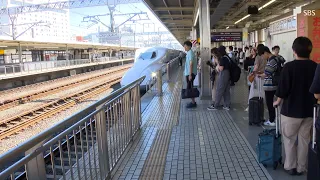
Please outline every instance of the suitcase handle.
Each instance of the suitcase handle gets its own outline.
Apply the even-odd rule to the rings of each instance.
[[[281,132],[281,119],[279,107],[278,105],[275,106],[276,112],[276,117],[275,121],[276,127],[276,137],[280,136],[278,135],[280,134],[281,136],[280,130]]]
[[[313,150],[315,148],[316,140],[316,126],[315,128],[316,124],[316,120],[318,116],[317,110],[319,106],[320,105],[316,104],[314,105],[313,118],[313,126],[312,141],[312,146]]]
[[[262,80],[259,76],[258,79],[258,92],[259,96],[258,94],[259,99],[263,98],[261,96],[262,90],[262,86],[261,88],[262,84]]]

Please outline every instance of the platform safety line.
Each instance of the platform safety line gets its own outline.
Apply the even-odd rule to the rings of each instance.
[[[151,116],[147,125],[150,126],[154,126],[158,128],[157,134],[148,154],[148,156],[144,165],[139,179],[161,179],[163,178],[166,161],[168,149],[170,141],[172,130],[175,124],[176,118],[178,118],[178,114],[180,113],[180,103],[181,95],[180,91],[182,86],[181,78],[176,84],[169,83],[169,88],[173,88],[172,94],[165,93],[163,97],[159,97],[158,101],[162,101],[162,105],[167,105],[159,109],[159,112],[154,112],[152,118]],[[159,113],[165,113],[161,120],[159,118]],[[155,116],[158,118],[153,118]]]
[[[145,109],[142,113],[141,117],[143,125],[144,124],[145,124],[144,120],[148,119],[151,113],[148,111],[154,110],[156,108],[156,104],[158,99],[154,97],[153,98],[150,103],[149,103]],[[163,89],[167,90],[168,86],[169,87],[167,83],[166,82],[164,86],[165,88]]]
[[[179,83],[181,87],[181,83],[179,80],[178,82],[174,84],[172,83],[168,83],[167,87],[164,93],[163,92],[163,96],[156,96],[152,101],[149,106],[153,107],[149,109],[148,110],[148,111],[144,111],[148,114],[152,114],[144,121],[148,121],[144,124],[147,126],[155,126],[158,128],[163,128],[163,124],[159,123],[161,122],[153,119],[159,119],[158,115],[161,114],[166,113],[167,111],[171,112],[171,108],[165,105],[170,105],[174,103],[178,100],[181,99],[179,95],[181,94],[176,94],[177,88],[179,89]],[[159,102],[160,100],[161,104],[159,105],[157,105]],[[151,111],[152,109],[152,113],[148,112],[150,110]],[[173,88],[173,90],[170,90],[170,88]],[[164,107],[161,109],[159,108]],[[163,106],[160,105],[162,104]],[[171,95],[170,93],[171,91]]]

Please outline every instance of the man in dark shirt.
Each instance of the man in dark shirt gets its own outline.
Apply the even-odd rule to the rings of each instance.
[[[308,146],[310,139],[310,132],[313,121],[313,106],[316,101],[312,93],[308,92],[312,83],[317,64],[309,59],[312,49],[312,42],[306,37],[297,37],[293,43],[292,47],[296,60],[286,63],[282,71],[280,81],[275,95],[279,98],[274,102],[274,106],[278,106],[283,101],[281,112],[281,123],[284,148],[286,157],[284,167],[290,175],[299,175],[306,171],[307,171],[307,162]],[[297,144],[296,143],[297,137],[298,139]]]

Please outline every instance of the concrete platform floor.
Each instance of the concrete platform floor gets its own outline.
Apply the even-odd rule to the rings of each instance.
[[[244,110],[247,105],[247,88],[244,77],[236,86],[232,92],[238,96],[232,97],[232,109],[229,111],[207,111],[206,107],[210,105],[210,101],[202,101],[198,100],[198,107],[192,110],[188,110],[184,107],[188,100],[184,100],[180,101],[180,92],[183,84],[182,77],[182,67],[176,81],[172,81],[164,84],[164,95],[160,97],[149,94],[142,103],[143,109],[143,125],[141,131],[136,137],[132,146],[124,158],[119,164],[114,173],[113,179],[264,179],[287,180],[299,180],[306,179],[306,176],[290,176],[285,173],[281,167],[276,170],[269,168],[265,168],[256,161],[254,149],[258,139],[258,135],[264,128],[260,126],[248,126],[248,114]]]

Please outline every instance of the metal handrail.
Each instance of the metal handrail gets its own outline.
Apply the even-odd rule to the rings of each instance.
[[[172,66],[173,66],[175,62],[176,63],[179,58],[180,57],[177,57],[171,60],[167,63],[163,64],[156,72],[156,76],[151,78],[148,80],[147,81],[145,89],[147,93],[150,89],[151,91],[154,84],[156,84],[157,86],[153,88],[158,89],[158,94],[161,94],[159,89],[158,84],[156,83],[158,78],[159,78],[160,74],[162,76],[163,73],[167,73],[167,80],[170,81],[170,74],[171,70],[170,70]],[[159,72],[160,71],[162,72]]]
[[[104,143],[101,142],[109,137],[98,137],[102,133],[107,134],[105,127],[113,123],[117,124],[115,128],[123,128],[124,124],[118,123],[125,120],[128,121],[128,116],[131,123],[127,123],[125,128],[131,128],[130,132],[122,132],[132,137],[140,127],[141,121],[140,95],[138,95],[140,88],[140,84],[144,79],[146,77],[141,77],[128,85],[117,90],[111,94],[68,118],[49,129],[41,133],[29,140],[0,156],[0,164],[3,165],[24,153],[27,153],[24,157],[17,161],[0,173],[0,180],[13,175],[20,167],[31,163],[32,164],[35,158],[45,152],[49,148],[52,157],[52,147],[59,142],[60,152],[61,153],[61,140],[68,135],[73,131],[73,135],[75,135],[74,131],[82,127],[87,131],[87,125],[90,118],[90,123],[97,123],[94,127],[96,130],[96,134],[99,130],[100,133],[97,138],[97,142],[100,149],[104,146],[104,153],[112,148],[122,149],[115,146],[114,142],[110,141],[109,147]],[[115,165],[104,161],[98,163],[103,163],[105,164],[104,168],[100,167],[100,169],[104,174],[100,177],[107,175]],[[112,115],[109,119],[108,113],[114,113],[119,114],[120,113],[119,106],[122,108],[126,108],[126,111],[121,111],[121,113],[126,113],[121,117],[117,115],[116,121]],[[115,158],[110,156],[109,159],[113,162],[117,162],[120,157]],[[102,161],[106,157],[97,157]],[[127,138],[126,142],[122,142],[127,145],[129,140]],[[96,144],[92,144],[91,148],[95,148]],[[118,132],[111,128],[108,132],[111,131]],[[32,172],[27,175],[32,177]],[[30,154],[26,152],[31,150]],[[110,109],[114,110],[111,112]]]

